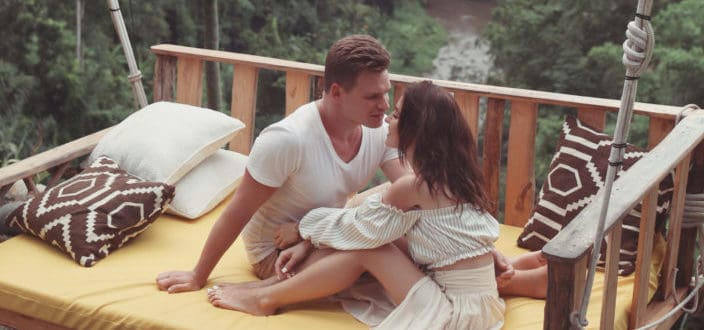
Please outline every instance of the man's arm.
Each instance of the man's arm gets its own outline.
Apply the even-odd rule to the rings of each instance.
[[[212,228],[204,246],[199,259],[193,271],[173,271],[160,274],[157,278],[158,289],[171,293],[198,290],[204,286],[213,269],[227,249],[231,246],[251,217],[265,201],[269,199],[278,188],[266,186],[253,179],[246,169],[243,179],[229,203]]]

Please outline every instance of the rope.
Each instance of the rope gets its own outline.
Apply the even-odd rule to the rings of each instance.
[[[654,35],[650,21],[649,14],[652,8],[652,0],[639,0],[634,21],[628,24],[626,32],[626,40],[623,44],[624,54],[622,58],[626,71],[618,117],[612,144],[619,145],[626,142],[637,88],[637,82],[642,71],[647,67],[652,56],[652,51],[654,47]],[[620,170],[624,149],[612,147],[608,161],[609,165],[605,180],[604,191],[599,219],[589,265],[588,272],[579,310],[571,312],[570,319],[572,325],[577,328],[582,329],[588,325],[586,314],[593,285],[594,278],[604,236],[605,219],[608,210],[612,187],[617,173]]]

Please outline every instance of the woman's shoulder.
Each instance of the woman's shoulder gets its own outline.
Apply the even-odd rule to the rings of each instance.
[[[384,204],[387,204],[402,210],[407,210],[412,209],[418,205],[422,198],[422,194],[417,183],[417,176],[410,174],[401,177],[391,184],[381,197]]]

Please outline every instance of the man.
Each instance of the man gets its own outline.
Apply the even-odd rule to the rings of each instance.
[[[383,125],[385,111],[389,108],[388,93],[391,86],[388,73],[390,55],[374,37],[353,34],[338,41],[329,49],[325,65],[325,86],[322,98],[302,106],[288,117],[264,130],[254,143],[242,181],[225,210],[212,228],[195,268],[190,271],[171,271],[157,275],[158,289],[173,293],[197,290],[203,287],[216,264],[238,236],[242,232],[248,258],[259,278],[276,281],[274,265],[278,254],[275,240],[279,227],[288,223],[295,223],[311,209],[319,207],[342,207],[350,196],[365,186],[379,167],[392,182],[408,171],[399,163],[397,150],[385,147],[386,129]]]

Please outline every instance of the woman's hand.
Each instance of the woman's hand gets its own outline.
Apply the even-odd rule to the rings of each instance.
[[[285,249],[300,241],[301,239],[299,235],[297,223],[287,223],[280,226],[276,233],[274,237],[277,248],[281,249]]]
[[[275,270],[279,279],[284,279],[296,275],[292,270],[308,257],[312,249],[312,245],[309,240],[305,240],[281,252],[278,257],[275,264]]]

